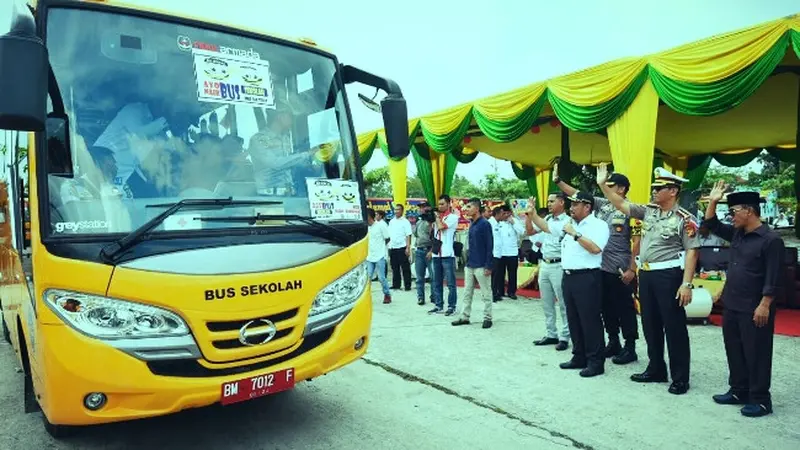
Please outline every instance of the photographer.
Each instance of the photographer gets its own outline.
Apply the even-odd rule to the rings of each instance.
[[[425,295],[424,291],[427,271],[432,268],[430,262],[427,258],[427,254],[432,250],[433,224],[437,221],[430,203],[425,202],[419,205],[420,212],[413,235],[416,241],[414,263],[415,268],[418,305],[425,305]],[[430,292],[430,298],[432,302],[434,297],[433,286],[431,283]]]

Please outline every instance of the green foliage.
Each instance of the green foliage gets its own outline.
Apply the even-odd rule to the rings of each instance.
[[[703,195],[707,195],[718,181],[723,180],[731,186],[749,185],[748,179],[742,168],[714,167],[710,167],[701,183],[700,189]]]
[[[388,166],[385,166],[364,172],[363,177],[368,196],[373,197],[383,198],[392,196],[391,183]]]

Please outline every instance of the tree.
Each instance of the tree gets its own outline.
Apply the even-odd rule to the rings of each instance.
[[[721,180],[732,186],[748,184],[748,177],[745,176],[743,169],[739,168],[717,167],[710,167],[707,171],[700,185],[700,189],[703,194],[708,194],[716,183]]]
[[[413,177],[408,177],[407,182],[407,198],[426,198],[422,182],[418,175],[411,176]]]
[[[392,197],[391,181],[388,167],[381,167],[367,171],[363,175],[364,183],[369,197],[377,197],[379,198]]]

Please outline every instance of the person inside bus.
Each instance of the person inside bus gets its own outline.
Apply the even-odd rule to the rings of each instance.
[[[275,195],[280,196],[291,195],[297,190],[295,184],[303,180],[294,180],[290,169],[295,166],[312,162],[315,149],[309,151],[293,152],[290,137],[290,133],[294,119],[293,110],[287,101],[276,99],[276,110],[267,110],[267,128],[253,135],[249,141],[248,152],[252,160],[257,191],[261,195]]]
[[[159,137],[142,139],[137,136],[130,136],[130,146],[137,162],[133,171],[127,179],[124,189],[132,194],[133,198],[152,198],[167,197],[177,195],[178,187],[176,181],[175,158],[178,151],[176,147],[181,140],[175,138],[163,139]]]
[[[131,198],[130,193],[124,191],[115,186],[113,182],[117,175],[118,170],[113,151],[103,147],[92,147],[86,150],[84,145],[77,145],[78,154],[83,156],[84,161],[79,165],[82,174],[78,177],[66,180],[60,187],[60,197],[64,212],[63,216],[66,222],[93,221],[106,221],[107,229],[101,230],[106,232],[125,231],[130,229],[130,215],[121,200]]]

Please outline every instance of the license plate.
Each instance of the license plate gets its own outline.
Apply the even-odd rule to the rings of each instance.
[[[226,405],[241,402],[292,389],[295,385],[294,372],[294,368],[290,368],[279,371],[246,378],[222,384],[221,389],[221,401],[222,405]]]

